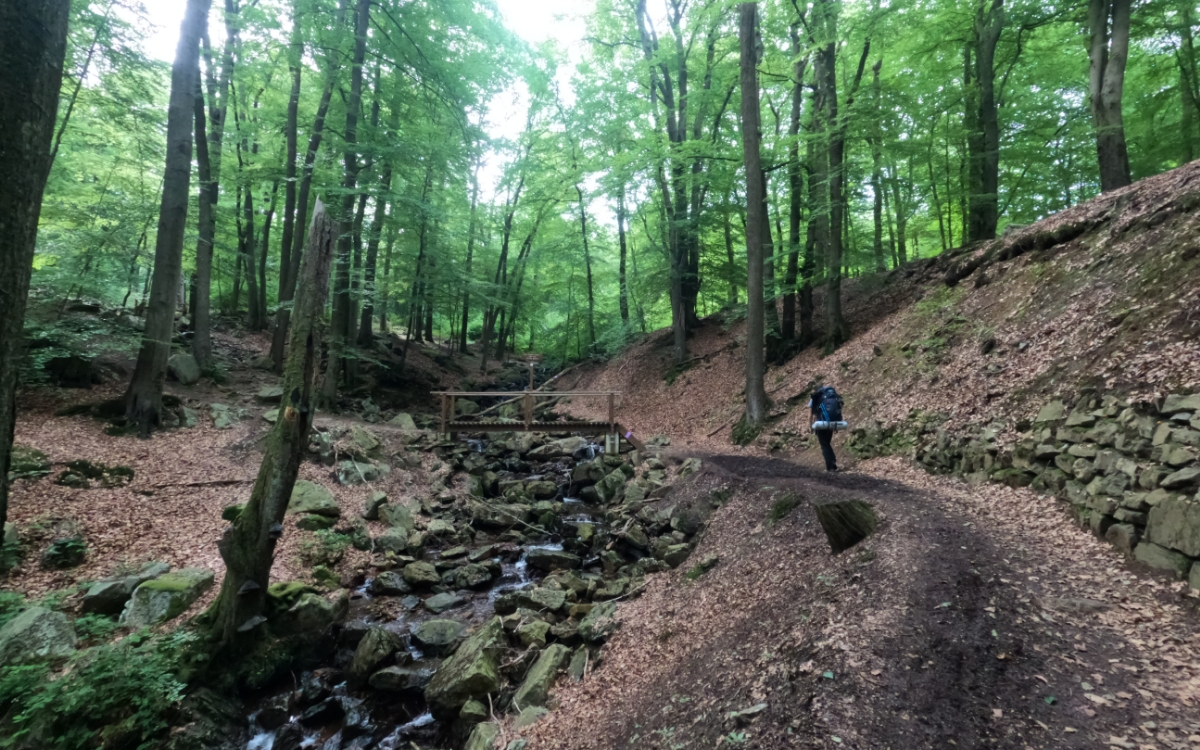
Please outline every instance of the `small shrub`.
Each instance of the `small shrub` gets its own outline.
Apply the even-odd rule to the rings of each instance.
[[[81,639],[98,641],[107,640],[119,627],[117,622],[112,618],[101,615],[83,615],[75,620],[74,625],[76,632]]]
[[[181,699],[185,685],[175,678],[182,656],[196,636],[178,631],[157,640],[137,634],[116,645],[104,645],[78,652],[58,679],[50,679],[49,669],[43,665],[7,669],[0,678],[0,708],[7,715],[0,735],[0,748],[40,747],[49,750],[86,750],[97,747],[147,747],[150,741],[166,733],[175,704]]]
[[[787,492],[777,499],[773,505],[767,519],[769,525],[774,525],[788,516],[794,509],[800,505],[802,499],[795,493],[791,492]]]

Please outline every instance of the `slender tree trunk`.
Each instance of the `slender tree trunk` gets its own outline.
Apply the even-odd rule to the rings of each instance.
[[[618,189],[617,200],[617,210],[619,253],[619,306],[622,323],[622,328],[624,335],[628,335],[630,328],[629,291],[627,273],[627,249],[625,191],[625,185],[623,180]]]
[[[295,285],[289,285],[288,277],[291,272],[292,245],[294,241],[297,197],[298,121],[303,66],[302,59],[304,46],[302,42],[300,16],[297,3],[293,8],[293,34],[289,56],[289,70],[291,77],[291,89],[288,102],[285,130],[286,151],[285,160],[285,196],[284,219],[281,242],[278,299],[281,304],[291,301]]]
[[[477,213],[480,191],[478,175],[479,167],[478,162],[472,173],[472,191],[470,217],[469,222],[467,251],[463,281],[463,290],[461,326],[459,333],[459,349],[466,354],[468,346],[468,333],[470,318],[471,284],[473,260],[476,238],[476,231]]]
[[[291,245],[290,263],[280,301],[292,301],[299,266],[301,262],[305,240],[304,233],[315,163],[323,138],[326,118],[338,76],[340,55],[330,54],[327,58],[323,90],[318,105],[305,156],[305,161],[301,171],[295,218],[293,224],[295,230]],[[291,306],[282,303],[278,309],[270,356],[275,371],[282,372],[285,346],[287,339]],[[345,22],[345,16],[348,10],[348,0],[339,0],[339,9],[334,28],[341,29]]]
[[[797,283],[799,274],[803,196],[803,174],[799,151],[803,95],[803,82],[808,61],[801,56],[800,23],[793,23],[790,28],[793,55],[796,59],[793,65],[792,97],[788,134],[790,139],[788,172],[789,212],[788,252],[782,318],[782,338],[790,346],[804,347],[810,344],[803,337],[798,341],[796,337],[797,297]]]
[[[396,236],[395,226],[387,226],[388,239],[385,245],[384,262],[384,270],[379,302],[377,306],[379,313],[379,330],[386,333],[389,329],[388,322],[388,307],[390,298],[392,255]]]
[[[259,308],[258,281],[256,269],[256,243],[255,216],[252,186],[246,185],[244,192],[244,212],[243,216],[244,234],[242,261],[245,274],[249,312],[248,319],[248,327],[252,330],[260,330],[262,326],[262,316]]]
[[[199,38],[203,31],[211,0],[188,0],[172,73],[167,125],[167,155],[156,247],[154,272],[143,340],[131,382],[125,396],[126,419],[129,425],[136,426],[143,437],[148,437],[161,420],[163,387],[174,329],[175,299],[181,274],[182,250],[187,214],[193,152],[194,99],[199,71]]]
[[[374,317],[378,252],[389,204],[387,197],[390,193],[392,178],[392,167],[389,161],[384,167],[381,182],[380,196],[377,200],[375,213],[369,232],[363,283],[363,302],[357,343],[362,347],[369,347],[372,341],[372,326]]]
[[[196,250],[196,269],[192,351],[202,369],[211,369],[213,365],[211,334],[211,290],[212,268],[223,151],[223,139],[228,109],[228,99],[234,64],[234,50],[237,45],[240,14],[237,0],[224,0],[226,40],[221,56],[221,69],[216,72],[208,45],[206,32],[202,32],[208,71],[208,131],[197,130],[196,136],[201,182],[198,198],[198,236]]]
[[[329,366],[326,376],[324,396],[329,404],[335,397],[339,374],[349,375],[349,362],[343,354],[348,344],[352,322],[352,309],[350,268],[353,245],[354,215],[358,175],[360,167],[357,146],[358,119],[362,101],[363,71],[369,22],[370,0],[358,0],[355,16],[355,45],[352,62],[351,88],[346,107],[343,194],[340,218],[342,225],[338,245],[333,293],[334,299]]]
[[[747,256],[747,291],[748,301],[746,357],[746,406],[744,415],[734,431],[735,441],[744,444],[754,439],[760,432],[767,413],[768,405],[764,381],[766,362],[765,356],[764,257],[765,239],[762,232],[770,229],[766,214],[765,177],[762,170],[760,149],[761,133],[757,71],[756,28],[757,3],[740,3],[739,8],[740,72],[742,134],[746,179],[747,217],[746,226]]]
[[[275,180],[272,186],[266,214],[264,219],[261,248],[258,260],[258,287],[261,327],[265,328],[268,324],[267,305],[267,271],[271,229],[276,211],[279,181]]]
[[[732,223],[729,215],[731,207],[732,194],[727,198],[725,209],[723,213],[723,228],[729,276],[729,287],[727,303],[731,308],[738,303],[737,269],[738,270],[734,249],[732,233]]]
[[[775,268],[775,248],[772,238],[768,200],[769,191],[764,171],[762,188],[763,204],[761,212],[762,227],[760,231],[763,259],[763,283],[766,357],[768,362],[783,363],[784,353],[777,299]],[[752,219],[747,213],[747,223]]]
[[[331,260],[337,224],[325,214],[324,206],[317,201],[299,276],[288,355],[283,381],[284,403],[277,423],[270,434],[259,473],[246,507],[226,530],[217,546],[227,569],[220,592],[209,613],[212,637],[218,644],[218,654],[241,659],[250,643],[262,635],[261,625],[266,623],[267,592],[275,550],[284,528],[283,521],[306,448],[315,408],[313,381],[320,350],[318,328],[328,291]]]
[[[845,342],[849,335],[842,312],[841,289],[843,270],[844,179],[845,130],[839,119],[837,91],[836,51],[838,4],[833,0],[819,0],[813,7],[818,12],[827,42],[817,53],[817,84],[823,90],[824,106],[829,125],[828,169],[829,215],[826,239],[826,348],[833,349]]]
[[[588,239],[588,232],[585,196],[580,186],[576,184],[576,189],[578,197],[582,240],[585,264],[588,296],[588,317],[589,344],[593,349],[596,345],[595,310],[595,303],[592,264]]]
[[[69,0],[13,0],[0,3],[0,68],[6,72],[0,79],[0,188],[0,304],[0,534],[7,519],[8,479],[16,417],[16,391],[24,337],[23,329],[43,195],[52,162],[51,152],[63,74],[70,4]]]
[[[1104,193],[1131,184],[1131,175],[1123,124],[1122,104],[1124,79],[1129,47],[1131,0],[1089,0],[1090,62],[1089,96],[1096,138],[1101,189]]]
[[[967,84],[969,186],[967,198],[968,202],[964,243],[994,239],[998,223],[999,159],[999,124],[995,90],[995,57],[996,49],[1005,21],[1003,0],[976,0],[974,26],[967,67],[974,79]]]

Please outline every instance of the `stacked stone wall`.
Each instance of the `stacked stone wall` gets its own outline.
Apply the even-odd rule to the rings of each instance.
[[[980,426],[958,435],[944,430],[940,415],[914,412],[907,421],[893,425],[868,424],[851,432],[848,445],[860,458],[905,454],[933,473],[962,475],[969,483],[999,482],[1012,487],[1026,487],[1053,495],[1068,505],[1075,517],[1133,559],[1164,570],[1200,589],[1200,395],[1174,394],[1154,403],[1134,402],[1088,390],[1080,392],[1072,399],[1057,399],[1044,405],[1033,419],[1018,424],[1016,441],[1002,442],[1005,424]]]

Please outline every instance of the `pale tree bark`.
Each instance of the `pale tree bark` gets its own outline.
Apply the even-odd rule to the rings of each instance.
[[[787,345],[801,349],[812,342],[803,333],[798,340],[796,334],[797,308],[797,284],[800,268],[800,256],[803,195],[803,168],[800,158],[800,137],[802,113],[803,85],[808,59],[801,56],[800,21],[796,21],[789,27],[794,60],[793,67],[792,94],[789,129],[789,163],[788,167],[789,213],[788,253],[782,316],[782,336]]]
[[[1089,0],[1090,60],[1089,95],[1093,124],[1095,128],[1099,171],[1102,193],[1126,186],[1131,183],[1131,174],[1123,123],[1122,102],[1124,80],[1129,48],[1131,0]]]
[[[163,390],[174,327],[175,302],[181,276],[183,240],[186,224],[193,152],[194,99],[199,71],[199,42],[212,0],[188,0],[172,72],[167,124],[167,152],[155,254],[154,270],[143,338],[132,379],[125,396],[126,421],[131,426],[136,426],[143,437],[148,437],[161,420]]]
[[[999,215],[999,123],[995,84],[995,57],[997,45],[1006,20],[1003,0],[976,0],[971,42],[967,49],[965,70],[968,177],[966,229],[964,241],[968,243],[995,239]]]
[[[238,654],[262,632],[260,626],[266,623],[266,597],[276,545],[283,534],[283,520],[308,442],[314,409],[313,379],[319,356],[318,327],[327,296],[336,225],[317,201],[299,275],[283,383],[284,400],[277,423],[270,434],[258,475],[247,505],[219,540],[218,549],[227,568],[220,593],[209,613],[212,638],[218,643],[217,653]]]
[[[481,165],[477,159],[471,174],[472,186],[471,209],[468,230],[468,239],[466,260],[463,279],[464,286],[463,301],[459,346],[460,351],[466,353],[468,345],[468,333],[470,314],[471,291],[470,287],[476,240],[476,231],[477,213],[480,193],[479,172]]]
[[[211,278],[222,161],[223,139],[233,67],[233,53],[237,43],[240,14],[236,0],[225,0],[226,43],[222,51],[220,72],[215,71],[211,54],[206,52],[208,75],[208,106],[207,129],[202,127],[204,101],[198,97],[196,105],[196,134],[199,190],[194,309],[192,353],[203,370],[209,370],[214,366],[211,338]],[[203,39],[207,40],[207,32],[202,30]],[[197,74],[197,91],[201,83]]]
[[[872,163],[871,186],[873,194],[873,246],[876,273],[887,271],[883,243],[884,197],[885,197],[882,172],[882,112],[880,74],[882,58],[872,68],[873,75],[872,92],[874,115],[870,145],[872,152]]]
[[[628,244],[626,230],[626,193],[624,181],[618,188],[616,213],[618,224],[619,254],[619,306],[623,329],[626,336],[630,329],[629,290],[628,289],[627,264]]]
[[[740,3],[739,8],[740,71],[742,134],[746,180],[747,218],[746,223],[748,298],[746,356],[746,406],[744,415],[734,431],[735,442],[748,443],[761,431],[768,407],[764,381],[765,371],[764,230],[770,231],[766,215],[765,181],[762,168],[760,148],[761,134],[759,92],[757,74],[756,25],[757,3]]]
[[[349,343],[353,321],[353,308],[351,296],[350,266],[353,246],[353,232],[359,172],[360,168],[357,138],[358,121],[362,103],[363,71],[369,22],[370,0],[358,0],[355,16],[355,46],[352,60],[351,87],[346,106],[343,191],[340,219],[342,226],[339,238],[335,273],[333,315],[331,325],[331,342],[324,396],[329,403],[333,401],[340,375],[350,376],[350,362],[343,354]]]
[[[325,123],[340,68],[340,55],[335,52],[327,56],[324,86],[318,105],[306,152],[305,161],[301,172],[294,227],[304,228],[307,219],[307,213],[316,158],[323,140]],[[282,371],[291,311],[291,305],[282,303],[292,300],[305,243],[304,231],[295,231],[291,244],[290,263],[286,275],[280,270],[285,279],[276,316],[276,323],[269,356],[274,370],[278,372]],[[339,9],[334,31],[340,31],[344,25],[349,0],[339,0]]]
[[[6,74],[0,77],[0,531],[7,518],[8,476],[16,416],[16,392],[20,355],[24,340],[23,328],[43,194],[52,162],[51,149],[63,73],[70,2],[66,0],[5,0],[0,6],[0,67]]]
[[[589,341],[590,346],[593,351],[597,342],[595,322],[595,304],[592,263],[589,245],[587,216],[585,194],[578,183],[575,187],[577,192],[580,218],[582,242],[584,255],[588,298],[588,319]]]

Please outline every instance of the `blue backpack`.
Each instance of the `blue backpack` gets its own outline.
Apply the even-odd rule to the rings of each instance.
[[[832,386],[824,386],[815,392],[813,398],[814,409],[821,417],[821,421],[829,423],[839,423],[844,421],[842,411],[844,401]]]

